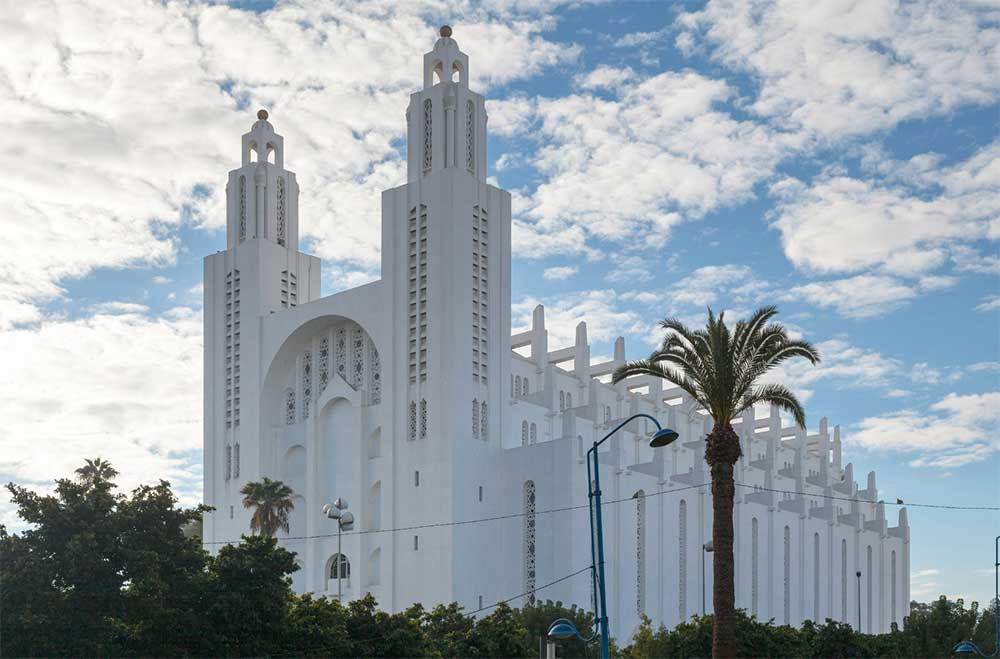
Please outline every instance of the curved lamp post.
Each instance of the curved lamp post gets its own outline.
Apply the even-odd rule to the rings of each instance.
[[[661,427],[660,423],[650,415],[641,413],[633,415],[619,424],[588,450],[588,493],[590,508],[592,571],[592,583],[596,607],[595,622],[597,629],[589,638],[584,638],[570,620],[558,619],[549,628],[548,637],[554,639],[563,639],[575,637],[586,642],[593,640],[599,632],[601,639],[601,659],[609,659],[609,631],[606,605],[601,495],[598,459],[598,447],[620,429],[632,421],[641,417],[652,421],[657,429],[650,442],[650,447],[657,448],[669,445],[679,437],[678,433],[671,429]]]
[[[953,650],[956,653],[975,653],[982,657],[987,658],[997,657],[1000,652],[1000,535],[995,538],[995,597],[994,601],[995,611],[995,644],[993,653],[987,655],[973,641],[963,641],[956,645]]]

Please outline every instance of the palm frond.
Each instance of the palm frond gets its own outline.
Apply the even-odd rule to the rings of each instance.
[[[758,403],[774,404],[779,408],[793,415],[796,424],[801,428],[805,428],[806,420],[804,409],[793,392],[785,386],[780,384],[768,384],[754,390],[745,398],[741,409],[736,412],[738,413]]]

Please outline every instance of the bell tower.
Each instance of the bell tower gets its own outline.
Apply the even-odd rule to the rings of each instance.
[[[397,453],[407,465],[399,473],[420,472],[420,490],[397,501],[399,519],[469,519],[488,515],[501,500],[498,463],[502,446],[504,411],[509,399],[507,383],[510,366],[510,193],[486,183],[486,110],[484,97],[469,89],[470,58],[461,51],[450,27],[443,26],[432,50],[423,56],[423,87],[411,95],[407,112],[407,184],[382,192],[382,282],[391,290],[395,353],[401,357],[393,383],[398,396],[396,427],[401,430]],[[501,546],[501,538],[463,528],[445,528],[420,538],[421,552],[426,544],[441,566],[451,566],[438,582],[441,591],[431,596],[472,605],[487,590],[473,557],[490,556],[491,548]],[[401,602],[428,600],[428,592],[400,592]]]
[[[261,323],[266,315],[288,311],[320,297],[320,259],[298,251],[298,187],[294,173],[284,169],[284,139],[273,130],[266,110],[260,110],[249,132],[242,136],[240,166],[229,172],[226,193],[227,222],[226,249],[204,258],[204,501],[217,509],[205,518],[206,537],[237,539],[246,528],[245,514],[240,503],[239,489],[249,480],[260,479],[260,442],[265,430],[260,427],[259,395],[265,373],[260,361]]]

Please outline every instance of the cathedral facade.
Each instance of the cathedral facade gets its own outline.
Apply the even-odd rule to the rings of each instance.
[[[295,491],[295,506],[281,543],[296,554],[295,591],[337,597],[338,583],[346,601],[371,592],[386,611],[453,601],[484,616],[501,599],[517,606],[548,599],[591,607],[586,450],[632,413],[646,412],[680,433],[680,439],[664,449],[648,447],[652,425],[634,420],[600,447],[608,604],[613,636],[627,641],[643,615],[669,626],[711,609],[711,497],[703,446],[711,422],[684,393],[652,377],[610,384],[610,375],[625,359],[624,340],[617,340],[612,361],[592,363],[585,322],[578,325],[573,346],[550,346],[540,305],[528,330],[511,334],[511,210],[509,193],[486,182],[486,106],[482,96],[468,89],[469,60],[446,29],[423,61],[423,88],[412,94],[406,111],[408,182],[382,193],[381,280],[321,298],[319,258],[298,251],[298,184],[284,164],[283,141],[262,111],[242,142],[241,166],[229,173],[227,189],[227,249],[205,258],[204,498],[215,510],[204,518],[204,541],[211,550],[248,532],[250,512],[241,505],[240,487],[265,476],[283,481]],[[750,412],[734,422],[744,453],[736,468],[735,542],[737,606],[779,624],[834,618],[876,633],[904,620],[909,602],[909,532],[904,509],[890,527],[871,472],[860,489],[850,464],[842,464],[840,430],[821,419],[815,434],[785,425],[775,409],[762,418]],[[343,534],[340,559],[336,524],[321,507],[341,497],[357,519],[354,530]]]

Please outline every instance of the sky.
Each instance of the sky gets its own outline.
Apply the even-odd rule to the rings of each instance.
[[[471,87],[487,97],[489,178],[513,196],[513,323],[527,327],[533,306],[544,303],[552,348],[571,344],[575,323],[586,319],[595,361],[611,355],[614,338],[624,335],[629,358],[644,357],[660,338],[656,321],[669,315],[700,324],[709,305],[735,319],[766,303],[779,305],[781,321],[820,348],[820,365],[792,364],[776,374],[806,401],[808,428],[814,432],[822,416],[841,426],[845,455],[860,481],[873,469],[886,502],[1000,506],[1000,58],[1000,5],[996,1],[656,2],[619,3],[504,0],[486,6],[458,0],[240,2],[61,0],[0,0],[0,132],[5,143],[0,166],[0,478],[46,491],[89,457],[100,455],[118,467],[124,488],[167,478],[186,505],[201,497],[202,257],[225,247],[224,184],[258,108],[267,108],[300,184],[300,248],[323,258],[325,295],[379,278],[380,190],[405,183],[405,109],[440,25],[447,22],[470,62]],[[912,597],[923,602],[942,594],[986,602],[992,595],[993,537],[1000,532],[1000,513],[910,508]],[[22,528],[5,493],[0,494],[0,523]]]

